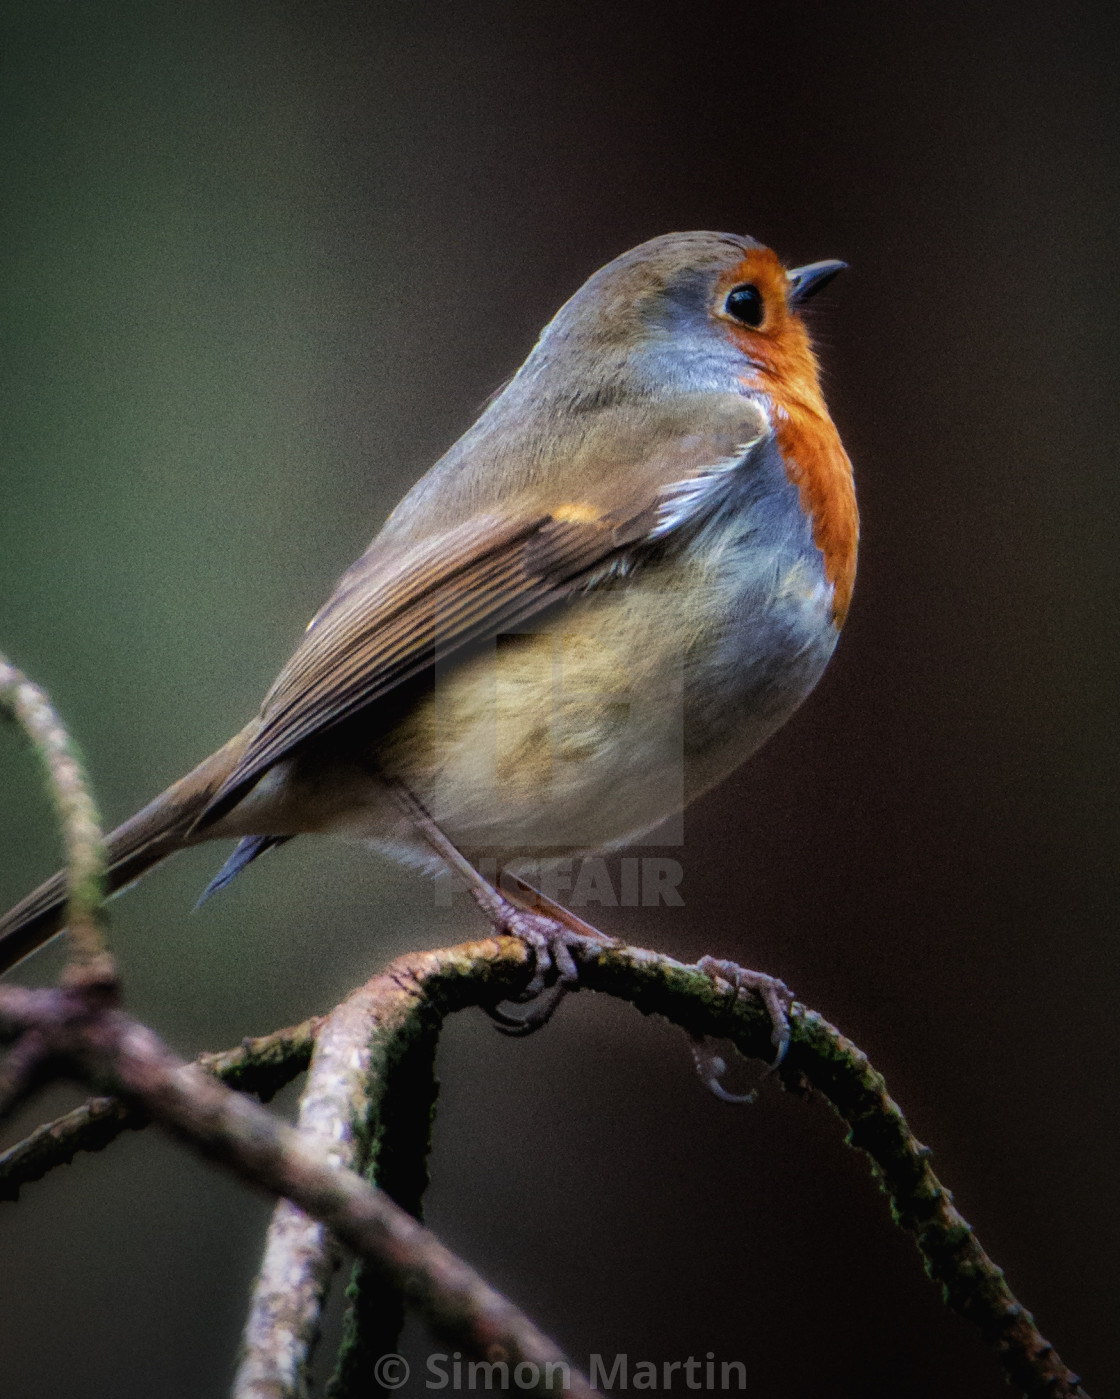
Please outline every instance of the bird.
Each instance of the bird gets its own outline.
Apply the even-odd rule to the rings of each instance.
[[[803,307],[847,265],[831,259],[788,269],[772,249],[746,235],[699,231],[657,236],[599,268],[547,323],[527,359],[466,432],[407,493],[313,619],[255,715],[233,738],[107,837],[108,892],[119,891],[179,849],[230,837],[240,843],[211,887],[221,887],[264,852],[302,834],[336,834],[431,873],[450,864],[465,877],[493,925],[529,942],[538,968],[527,997],[577,976],[573,949],[602,934],[527,886],[490,883],[478,870],[484,855],[501,871],[535,850],[562,857],[617,850],[653,829],[731,773],[789,718],[822,677],[850,608],[860,529],[852,467],[826,405]],[[60,872],[0,919],[0,973],[10,968],[62,929],[66,884]]]

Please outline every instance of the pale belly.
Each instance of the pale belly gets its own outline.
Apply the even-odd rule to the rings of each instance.
[[[393,729],[368,737],[368,763],[317,758],[314,773],[296,758],[270,772],[236,815],[279,832],[278,812],[299,809],[298,829],[328,831],[367,842],[400,860],[430,867],[436,862],[372,769],[398,777],[417,795],[446,834],[470,857],[492,856],[502,865],[536,855],[565,856],[620,847],[678,815],[688,803],[743,762],[788,718],[817,682],[835,645],[830,596],[815,550],[768,557],[755,548],[706,550],[701,561],[679,559],[580,598],[469,658],[437,667],[434,686]]]

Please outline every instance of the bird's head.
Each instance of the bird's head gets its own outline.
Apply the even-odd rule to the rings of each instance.
[[[558,313],[542,335],[540,348],[555,367],[556,359],[578,354],[582,374],[597,358],[613,377],[621,372],[636,379],[648,393],[672,386],[687,389],[753,387],[785,397],[819,396],[817,370],[802,312],[805,304],[847,265],[833,259],[787,270],[775,252],[750,237],[712,232],[691,232],[663,235],[625,253],[595,273]]]

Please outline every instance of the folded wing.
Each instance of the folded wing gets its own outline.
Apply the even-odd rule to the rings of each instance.
[[[633,457],[627,461],[617,420],[582,435],[566,478],[585,481],[579,502],[544,505],[530,496],[507,510],[484,512],[445,533],[391,553],[374,546],[347,572],[264,700],[259,728],[243,755],[201,815],[195,828],[202,831],[234,807],[268,769],[309,739],[337,725],[454,653],[515,627],[620,567],[640,562],[643,552],[669,547],[705,517],[768,434],[770,424],[752,399],[723,397],[697,430],[695,409],[683,432],[680,411],[666,423],[675,430],[650,434],[648,420],[632,433]],[[595,471],[604,454],[595,444],[608,435],[611,445],[609,469]],[[640,449],[653,439],[658,450]]]

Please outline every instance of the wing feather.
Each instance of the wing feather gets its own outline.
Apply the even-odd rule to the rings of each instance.
[[[659,460],[640,462],[622,491],[615,472],[603,478],[599,502],[572,507],[481,513],[442,535],[389,551],[375,544],[343,577],[333,596],[312,621],[303,640],[264,700],[259,728],[242,757],[198,819],[199,830],[214,823],[235,806],[267,770],[307,740],[346,720],[449,655],[518,625],[631,560],[644,544],[657,544],[705,516],[718,489],[761,439],[759,408],[745,399],[741,413],[724,413],[710,431],[670,437]]]

